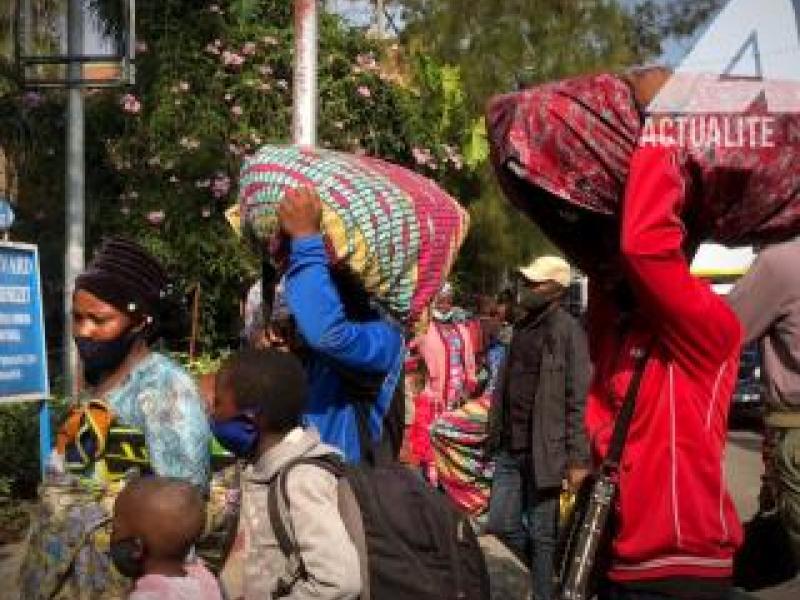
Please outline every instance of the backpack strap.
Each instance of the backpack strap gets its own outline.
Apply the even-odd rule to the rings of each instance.
[[[272,598],[276,599],[288,596],[297,582],[308,578],[308,573],[302,557],[290,519],[290,503],[287,484],[288,476],[292,469],[299,465],[308,464],[316,466],[325,470],[334,475],[338,479],[344,475],[344,463],[337,454],[329,454],[319,457],[300,457],[289,462],[278,474],[268,486],[267,506],[269,518],[281,553],[286,557],[287,563],[285,573],[279,577],[275,589],[272,593]]]

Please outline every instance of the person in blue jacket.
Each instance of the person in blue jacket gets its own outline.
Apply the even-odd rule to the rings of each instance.
[[[404,420],[403,386],[396,383],[401,380],[404,349],[403,333],[400,325],[371,305],[365,290],[347,270],[330,265],[321,233],[321,202],[314,190],[302,189],[288,192],[278,211],[280,225],[290,242],[289,260],[284,283],[285,300],[305,348],[304,354],[309,381],[309,397],[306,412],[307,423],[317,428],[323,441],[339,448],[349,462],[356,463],[363,459],[380,462],[395,459],[400,450]]]

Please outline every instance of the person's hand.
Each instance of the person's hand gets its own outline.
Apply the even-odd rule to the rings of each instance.
[[[293,239],[313,236],[320,233],[322,206],[318,194],[310,188],[289,189],[278,209],[279,224],[284,233]]]
[[[49,455],[46,465],[46,474],[56,476],[63,475],[66,471],[64,456],[55,449]]]
[[[585,478],[589,475],[590,471],[584,467],[571,467],[567,469],[566,476],[566,482],[568,490],[573,492],[577,492]]]

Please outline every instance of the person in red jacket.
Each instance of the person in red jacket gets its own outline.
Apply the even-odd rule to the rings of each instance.
[[[633,152],[621,216],[621,267],[626,295],[599,288],[604,282],[593,282],[589,309],[591,348],[596,369],[588,400],[586,420],[593,452],[598,465],[607,452],[616,417],[632,377],[637,355],[649,352],[620,466],[616,529],[608,587],[600,597],[610,600],[649,600],[675,598],[690,600],[721,599],[730,591],[733,556],[742,539],[742,528],[725,484],[724,461],[729,403],[736,380],[743,331],[734,313],[705,283],[691,276],[685,249],[687,242],[682,216],[687,198],[673,148],[642,146]],[[620,298],[628,295],[627,310],[620,310]]]

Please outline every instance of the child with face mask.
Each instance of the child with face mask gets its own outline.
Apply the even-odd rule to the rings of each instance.
[[[358,554],[339,512],[337,478],[317,465],[299,464],[286,479],[287,509],[294,536],[305,567],[303,575],[287,583],[288,563],[279,546],[270,518],[268,499],[269,487],[284,467],[299,458],[316,458],[340,453],[334,448],[321,442],[319,434],[313,427],[303,427],[303,418],[308,393],[305,373],[299,360],[292,354],[273,349],[243,351],[224,364],[218,376],[213,431],[222,445],[250,463],[243,474],[241,515],[237,540],[221,577],[226,596],[231,599],[268,600],[280,589],[282,598],[290,600],[353,600],[361,594],[361,572]]]
[[[125,487],[115,501],[111,539],[111,559],[118,572],[134,580],[135,587],[128,600],[221,600],[220,590],[215,578],[201,562],[188,559],[192,546],[203,533],[205,522],[205,503],[200,489],[186,482],[175,479],[156,477],[149,477],[134,480]]]

